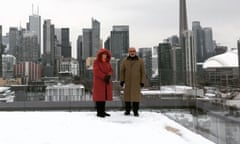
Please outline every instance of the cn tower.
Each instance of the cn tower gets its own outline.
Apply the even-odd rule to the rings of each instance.
[[[180,40],[184,31],[188,30],[187,17],[186,2],[186,0],[180,0],[180,6],[179,11],[180,9],[179,24],[179,34]]]

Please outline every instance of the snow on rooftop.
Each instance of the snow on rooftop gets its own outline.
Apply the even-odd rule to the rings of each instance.
[[[5,92],[5,91],[10,89],[10,87],[0,87],[0,93]]]
[[[63,84],[59,83],[56,85],[52,85],[47,87],[46,89],[54,88],[58,89],[59,88],[83,88],[85,87],[81,84],[71,84],[73,83],[69,84]]]
[[[128,116],[124,116],[122,111],[110,111],[111,117],[103,118],[96,117],[96,112],[0,112],[0,119],[1,126],[0,137],[0,142],[4,144],[46,144],[78,144],[82,143],[95,144],[147,144],[157,144],[161,143],[166,144],[212,144],[214,143],[197,134],[192,132],[160,113],[141,111],[140,113],[140,117]]]
[[[203,63],[203,67],[204,69],[209,68],[213,68],[230,67],[238,67],[238,51],[236,50],[230,50],[232,51],[228,51],[222,54],[215,56],[212,57],[208,59]]]
[[[192,87],[187,86],[173,85],[171,86],[161,86],[161,89],[159,90],[143,90],[140,92],[144,95],[151,95],[166,94],[183,94],[190,90],[192,90]]]

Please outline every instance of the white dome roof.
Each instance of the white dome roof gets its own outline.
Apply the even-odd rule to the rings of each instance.
[[[238,51],[236,50],[231,50],[233,51],[228,51],[222,54],[215,56],[212,57],[208,59],[203,63],[203,67],[204,69],[209,68],[213,68],[230,67],[238,67]]]

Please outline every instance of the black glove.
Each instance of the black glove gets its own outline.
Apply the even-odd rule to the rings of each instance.
[[[144,87],[144,83],[140,83],[140,86],[143,87]]]
[[[122,82],[121,80],[120,85],[122,88],[125,82],[123,81]]]
[[[109,75],[105,75],[104,79],[105,83],[109,83],[110,81],[111,76]]]

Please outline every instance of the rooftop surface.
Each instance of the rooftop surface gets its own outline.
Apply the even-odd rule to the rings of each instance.
[[[96,144],[124,144],[147,144],[145,143],[154,144],[164,143],[173,144],[212,144],[214,143],[201,136],[189,130],[160,113],[147,111],[140,111],[140,117],[128,116],[124,116],[122,111],[110,111],[111,117],[102,118],[96,117],[96,112],[90,112],[84,111],[86,112],[0,112],[0,119],[1,126],[0,137],[0,142],[4,144],[46,144],[77,144],[81,143]]]

